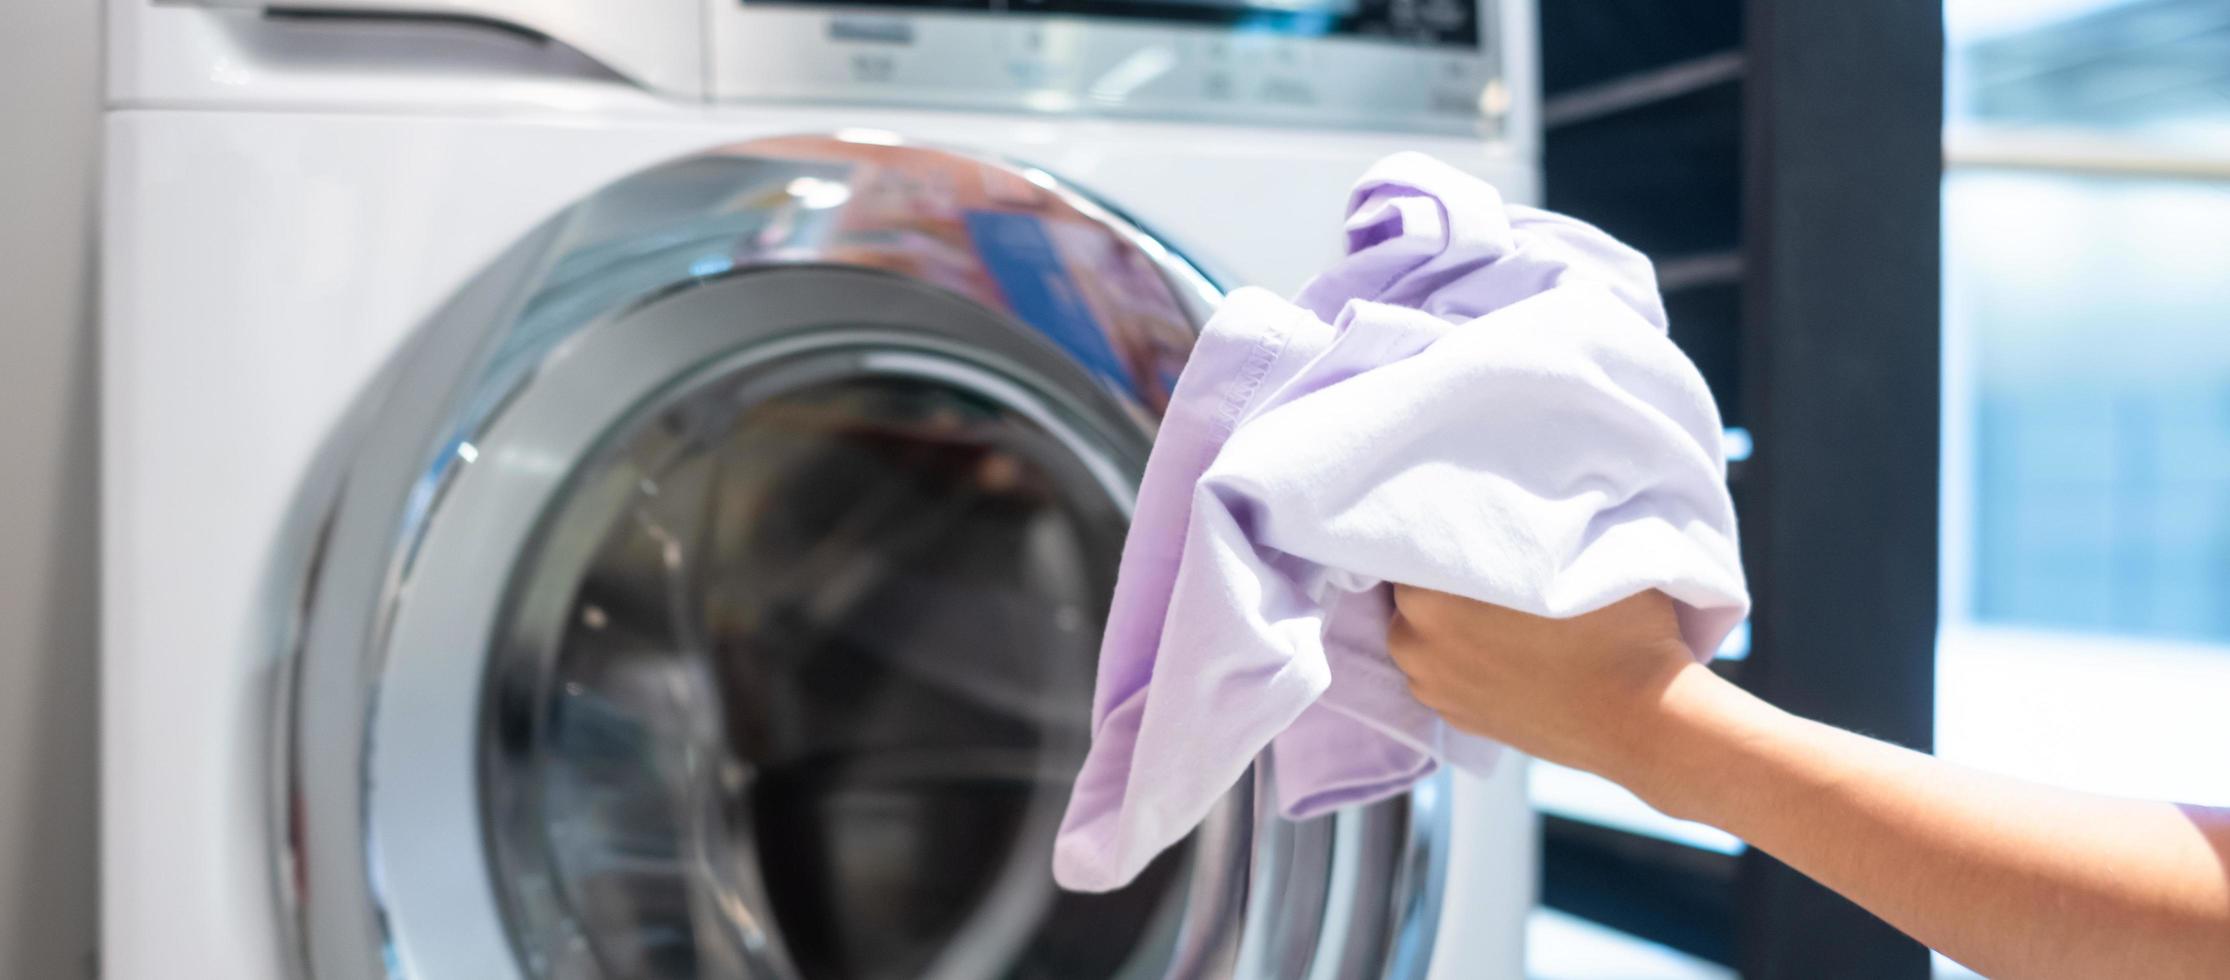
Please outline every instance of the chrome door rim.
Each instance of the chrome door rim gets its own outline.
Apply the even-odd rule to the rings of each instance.
[[[478,718],[486,624],[445,635],[472,670],[410,674],[437,661],[394,656],[414,643],[435,580],[421,563],[435,524],[478,495],[452,493],[467,468],[556,487],[579,456],[475,461],[482,443],[495,447],[521,393],[558,379],[565,358],[597,343],[598,331],[647,308],[701,300],[761,272],[815,266],[875,270],[879,256],[817,249],[809,242],[763,234],[721,268],[643,258],[700,228],[659,215],[615,238],[596,238],[597,223],[690,175],[689,165],[744,163],[785,179],[792,198],[765,206],[795,208],[844,179],[843,167],[864,152],[897,154],[891,165],[944,172],[958,164],[989,179],[1019,179],[1051,196],[1053,205],[1113,232],[1160,277],[1187,318],[1197,325],[1217,293],[1193,266],[1105,208],[1042,173],[879,140],[870,151],[837,138],[793,137],[743,144],[670,164],[621,181],[546,222],[477,277],[421,329],[366,393],[325,460],[342,474],[312,481],[332,490],[300,503],[322,528],[302,571],[276,747],[277,883],[292,919],[294,960],[306,977],[494,977],[519,975],[487,877],[470,767],[428,775],[426,760],[457,755],[455,718]],[[1430,783],[1403,801],[1309,825],[1288,825],[1268,815],[1263,787],[1242,782],[1203,833],[1225,870],[1193,878],[1186,943],[1172,976],[1221,976],[1250,964],[1311,962],[1309,976],[1424,976],[1437,921],[1447,815],[1445,785]],[[1349,881],[1360,864],[1395,866],[1392,891],[1309,929],[1281,930],[1271,894],[1281,848],[1329,852],[1328,875]],[[801,351],[873,340],[888,359],[910,349],[934,362],[982,362],[984,352],[866,331],[790,339]],[[1089,398],[1122,404],[1116,413],[1147,427],[1170,378],[1105,378]],[[742,355],[708,336],[685,364],[644,364],[634,392],[651,392],[711,360]],[[607,262],[600,291],[573,288],[583,259]],[[1330,964],[1317,953],[1354,942],[1369,948],[1338,958],[1363,972]],[[459,864],[477,868],[479,887],[456,888]],[[413,781],[447,783],[440,793],[405,792]],[[629,392],[605,412],[622,414],[642,396]],[[576,443],[602,435],[593,425]]]

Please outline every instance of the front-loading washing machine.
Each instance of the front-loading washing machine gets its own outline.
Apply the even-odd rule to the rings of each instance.
[[[1064,894],[1049,879],[1051,839],[1086,742],[1096,641],[1138,473],[1195,329],[1230,283],[1291,288],[1334,255],[1345,186],[1386,151],[1425,148],[1527,200],[1537,190],[1528,8],[1515,0],[1413,0],[738,4],[724,0],[310,0],[281,4],[112,2],[104,246],[103,972],[110,977],[315,978],[1475,978],[1519,975],[1535,845],[1515,766],[1488,780],[1445,774],[1392,801],[1298,824],[1271,814],[1260,765],[1187,841],[1118,893]]]

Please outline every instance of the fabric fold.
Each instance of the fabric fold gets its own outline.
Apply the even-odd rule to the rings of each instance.
[[[1413,699],[1384,650],[1392,581],[1419,585],[1546,616],[1575,616],[1653,587],[1678,601],[1684,638],[1704,658],[1748,612],[1716,408],[1695,367],[1671,344],[1647,259],[1581,222],[1504,203],[1488,184],[1418,154],[1383,160],[1360,180],[1348,203],[1347,257],[1307,284],[1291,304],[1259,290],[1235,290],[1207,325],[1178,385],[1149,462],[1118,577],[1099,663],[1093,739],[1055,846],[1056,880],[1079,891],[1117,888],[1192,829],[1266,748],[1273,756],[1279,810],[1296,819],[1397,794],[1444,762],[1478,770],[1492,766],[1499,747],[1452,729]]]

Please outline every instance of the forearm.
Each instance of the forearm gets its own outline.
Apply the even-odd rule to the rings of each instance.
[[[2226,814],[2063,791],[1971,771],[1779,712],[1699,669],[1680,676],[1663,693],[1662,721],[1637,747],[1616,777],[1670,813],[1723,827],[1852,899],[1929,945],[1992,977],[2230,976],[2230,820]]]

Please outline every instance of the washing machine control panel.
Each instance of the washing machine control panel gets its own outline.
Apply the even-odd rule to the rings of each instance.
[[[1497,135],[1510,109],[1511,89],[1505,81],[1501,0],[900,0],[766,3],[713,0],[710,97],[724,101],[770,100],[891,103],[943,107]]]

